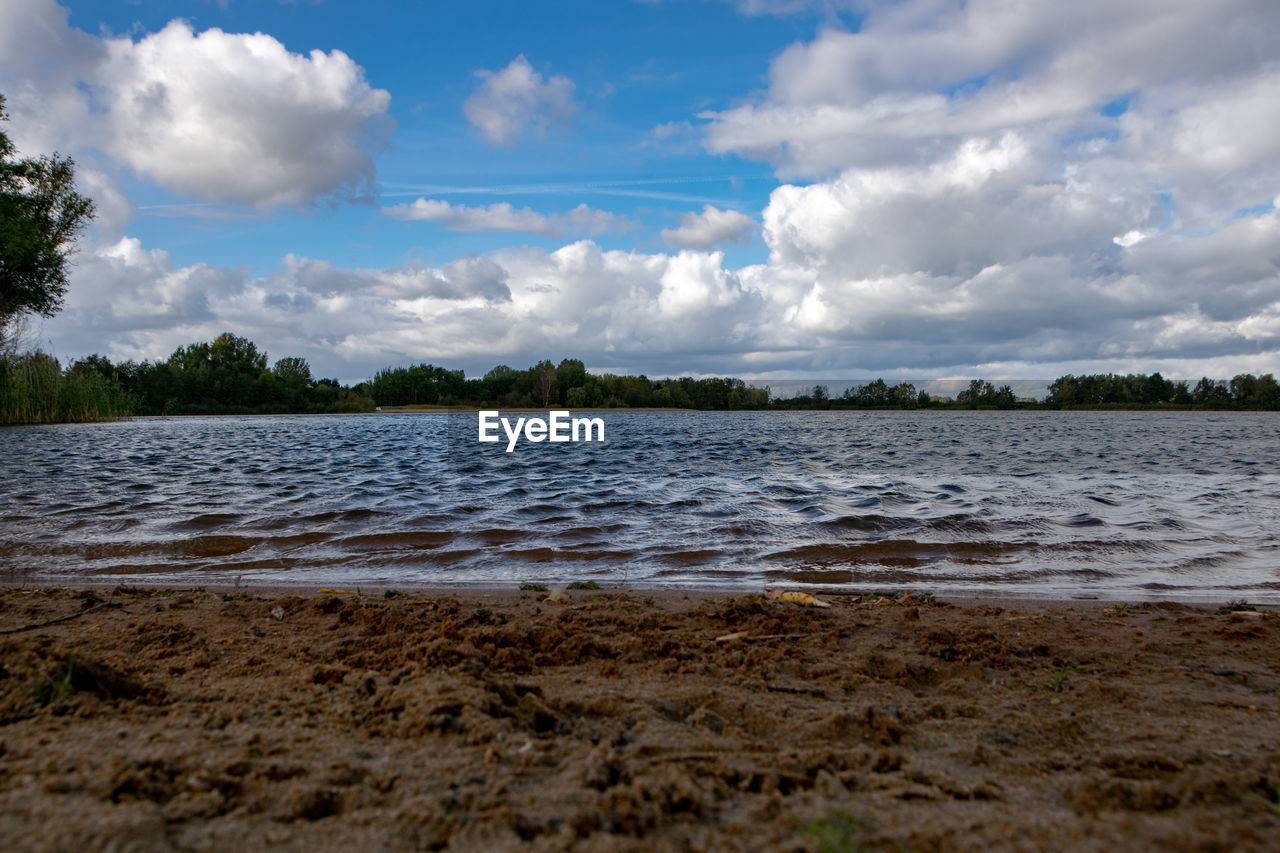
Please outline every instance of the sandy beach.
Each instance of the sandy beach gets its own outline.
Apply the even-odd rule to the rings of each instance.
[[[747,595],[639,590],[509,591],[345,591],[9,588],[0,591],[0,837],[10,850],[434,850],[659,850],[1272,849],[1280,829],[1280,616],[1274,611],[1176,604],[938,601],[926,597],[824,596],[833,606],[814,608]]]

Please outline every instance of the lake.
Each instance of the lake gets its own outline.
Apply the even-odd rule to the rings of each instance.
[[[923,590],[974,595],[1280,601],[1280,413],[987,412],[614,412],[605,412],[606,442],[595,444],[477,444],[475,413],[141,419],[114,423],[0,429],[0,571],[6,581],[339,586],[504,585],[592,580],[605,584],[760,589],[766,585]]]

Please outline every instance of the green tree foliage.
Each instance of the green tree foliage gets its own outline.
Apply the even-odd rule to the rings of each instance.
[[[543,361],[533,368],[532,398],[535,406],[540,407],[546,407],[558,405],[561,401],[557,373],[555,368],[550,361]]]
[[[889,407],[892,403],[896,389],[891,389],[884,380],[879,378],[864,385],[848,388],[842,396],[842,402],[857,408],[876,408]]]
[[[686,377],[652,380],[647,377],[588,373],[581,360],[565,359],[557,366],[547,359],[521,371],[499,364],[478,379],[465,380],[462,371],[450,371],[431,365],[386,368],[375,375],[365,388],[378,406],[420,406],[451,405],[517,408],[566,406],[570,408],[624,408],[761,409],[770,403],[766,389],[749,388],[741,379]]]
[[[979,379],[971,380],[969,387],[957,395],[956,401],[958,405],[969,409],[986,408],[1011,409],[1015,407],[1017,400],[1010,386],[1006,385],[996,388],[992,383]]]
[[[429,405],[449,405],[461,397],[465,388],[465,377],[461,370],[454,371],[428,364],[419,364],[408,367],[387,368],[378,372],[366,387],[376,404],[382,406]]]
[[[6,327],[19,316],[28,313],[51,317],[61,308],[67,285],[66,273],[67,259],[79,234],[94,214],[94,203],[74,190],[74,161],[55,155],[21,159],[7,134],[0,130],[0,327]],[[0,120],[5,120],[4,98],[0,95]]]
[[[268,369],[268,355],[248,339],[226,332],[211,342],[198,342],[179,347],[164,361],[136,363],[128,362],[112,367],[122,389],[136,398],[139,414],[246,414],[349,412],[371,411],[374,402],[359,390],[343,387],[334,379],[315,379],[305,358],[283,357]],[[107,363],[100,355],[91,357]]]
[[[1192,387],[1185,381],[1171,381],[1156,373],[1150,375],[1134,374],[1126,375],[1106,374],[1059,377],[1050,387],[1050,393],[1045,402],[1052,407],[1092,407],[1135,408],[1184,407],[1190,408],[1271,410],[1280,409],[1280,387],[1271,373],[1256,377],[1250,374],[1240,374],[1228,382],[1203,377]]]
[[[1150,375],[1133,374],[1127,375],[1106,374],[1059,377],[1050,387],[1050,394],[1046,402],[1056,406],[1095,406],[1112,405],[1135,406],[1168,404],[1184,400],[1189,393],[1185,382],[1172,382],[1155,373]]]

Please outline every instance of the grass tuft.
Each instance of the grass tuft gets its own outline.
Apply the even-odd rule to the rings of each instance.
[[[1088,668],[1084,666],[1067,667],[1063,666],[1054,673],[1051,677],[1048,685],[1049,689],[1053,692],[1061,693],[1064,689],[1066,682],[1071,675],[1084,671]]]
[[[69,658],[56,666],[51,670],[41,674],[32,681],[31,686],[32,697],[38,706],[57,705],[63,703],[70,695],[72,691],[72,681],[75,670],[74,661]]]
[[[1251,611],[1256,608],[1244,599],[1239,599],[1230,601],[1218,609],[1217,614],[1222,615],[1229,614],[1234,612]]]
[[[830,810],[822,817],[803,825],[802,830],[817,846],[818,853],[855,853],[864,849],[858,839],[863,830],[863,824],[859,819],[841,810]]]

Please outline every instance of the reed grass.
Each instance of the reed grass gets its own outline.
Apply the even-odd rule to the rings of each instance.
[[[0,424],[8,425],[103,421],[130,416],[137,410],[133,397],[120,389],[114,382],[94,371],[72,369],[64,371],[55,357],[36,351],[0,360]]]

